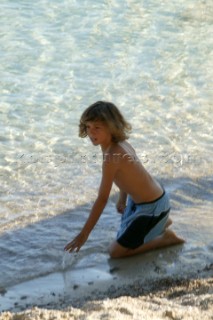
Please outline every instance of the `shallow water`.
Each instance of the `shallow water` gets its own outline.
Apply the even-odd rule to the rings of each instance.
[[[61,271],[73,265],[73,257],[64,256],[63,247],[80,229],[96,196],[100,180],[101,153],[99,149],[91,146],[89,141],[78,138],[78,120],[85,107],[99,99],[111,100],[120,107],[126,118],[132,123],[133,129],[130,140],[144,164],[163,183],[172,196],[174,229],[189,240],[182,253],[182,259],[190,264],[197,258],[202,265],[212,262],[212,185],[213,128],[212,121],[212,92],[213,6],[210,0],[196,2],[189,0],[173,3],[166,1],[101,1],[81,1],[63,0],[59,2],[42,0],[32,3],[23,0],[9,1],[3,0],[0,5],[1,19],[1,59],[0,162],[1,187],[0,228],[0,287],[7,286],[57,271]],[[119,221],[119,215],[114,214],[115,197],[117,190],[113,187],[112,196],[100,221],[79,256],[76,268],[92,266],[101,261],[102,254],[106,254],[108,244],[115,236]]]

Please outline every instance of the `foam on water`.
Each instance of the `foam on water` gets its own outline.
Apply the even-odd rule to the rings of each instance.
[[[2,46],[0,58],[1,78],[0,140],[1,205],[0,209],[1,229],[0,285],[5,286],[73,266],[73,258],[64,257],[63,247],[81,227],[96,196],[100,180],[101,151],[91,146],[89,142],[78,139],[78,120],[85,107],[99,99],[111,100],[116,103],[133,126],[131,141],[145,165],[153,174],[164,180],[171,192],[174,213],[178,231],[193,239],[196,247],[200,245],[209,260],[212,254],[211,239],[212,221],[211,217],[213,137],[212,114],[212,55],[213,8],[210,0],[196,2],[189,0],[174,3],[170,1],[138,1],[134,0],[118,1],[50,1],[40,0],[33,3],[24,0],[8,1],[4,0],[0,3]],[[117,190],[113,188],[111,200],[99,224],[82,251],[79,261],[86,265],[92,255],[91,265],[97,263],[96,253],[106,253],[108,243],[114,238],[119,221],[119,216],[114,217],[114,196]],[[204,212],[203,232],[197,239],[199,221],[203,219]],[[189,212],[186,221],[181,211]],[[191,218],[196,210],[196,219]],[[187,252],[192,253],[189,245]],[[183,195],[184,186],[188,186]]]

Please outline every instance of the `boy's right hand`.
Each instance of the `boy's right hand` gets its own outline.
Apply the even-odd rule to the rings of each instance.
[[[64,250],[70,252],[70,253],[74,251],[77,252],[78,252],[83,245],[86,241],[88,237],[88,235],[87,235],[82,232],[80,232],[74,239],[65,246]]]

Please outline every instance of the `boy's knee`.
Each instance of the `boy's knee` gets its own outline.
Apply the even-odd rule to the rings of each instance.
[[[116,258],[120,258],[119,257],[116,251],[110,248],[109,249],[108,251],[110,258],[114,258],[112,259]]]
[[[125,257],[124,252],[125,250],[126,252],[126,249],[120,246],[117,242],[116,240],[115,242],[113,242],[110,246],[108,250],[109,256],[114,259],[118,258],[122,258],[124,255]]]
[[[113,245],[112,243],[108,249],[108,252],[110,257],[113,258],[115,257],[115,251],[113,247]]]

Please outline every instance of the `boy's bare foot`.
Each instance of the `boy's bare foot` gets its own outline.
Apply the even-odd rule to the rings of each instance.
[[[167,223],[166,221],[165,229],[169,227],[173,222],[171,218],[168,218]]]
[[[166,246],[182,244],[186,242],[185,241],[184,239],[177,236],[172,230],[166,229],[164,234],[162,236],[160,240],[160,242],[162,246],[162,247]]]

